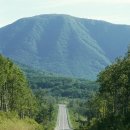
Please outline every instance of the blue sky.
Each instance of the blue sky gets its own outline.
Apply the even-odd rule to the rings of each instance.
[[[103,20],[114,23],[127,24],[129,24],[130,26],[130,0],[0,0],[0,27],[4,26],[13,22],[20,18],[34,16],[34,15],[45,14],[57,13],[58,14],[67,14],[79,17],[94,19]]]

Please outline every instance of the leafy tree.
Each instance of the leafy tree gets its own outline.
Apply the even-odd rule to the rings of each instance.
[[[91,111],[94,113],[90,119],[89,120],[89,124],[88,122],[87,128],[91,130],[129,130],[130,126],[129,119],[130,108],[129,110],[130,104],[130,59],[130,51],[129,49],[125,57],[123,58],[117,59],[113,64],[109,66],[103,71],[98,75],[98,81],[100,85],[99,92],[96,96],[93,102],[93,100],[91,100],[92,105],[93,104],[95,104],[94,106],[90,106],[89,110],[93,109],[91,108],[96,108]],[[95,113],[98,109],[99,115],[98,117],[96,113]],[[97,99],[98,99],[98,102],[94,101]],[[93,123],[93,119],[95,119],[94,121]]]
[[[33,114],[36,108],[36,101],[34,96],[30,88],[29,87],[28,83],[22,71],[14,64],[13,63],[10,59],[4,58],[1,54],[0,56],[0,110],[3,111],[15,111],[19,114],[21,118],[24,118],[26,116],[33,116]]]

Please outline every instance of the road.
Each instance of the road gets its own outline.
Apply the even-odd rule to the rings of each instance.
[[[70,129],[68,121],[67,117],[68,119],[67,114],[67,109],[65,105],[61,104],[59,106],[58,118],[57,121],[57,125],[55,129],[56,130],[73,130],[71,129]]]

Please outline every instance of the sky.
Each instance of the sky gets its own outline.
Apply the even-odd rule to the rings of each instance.
[[[67,14],[78,17],[85,18],[101,20],[103,20],[114,23],[119,24],[126,24],[130,25],[130,0],[0,0],[0,27],[2,27],[15,21],[21,18],[25,17],[29,17],[42,14]]]

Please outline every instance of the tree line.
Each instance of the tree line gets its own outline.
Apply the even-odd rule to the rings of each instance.
[[[36,72],[35,72],[32,74],[31,72],[31,76],[28,72],[28,76],[27,76],[31,86],[32,90],[36,90],[41,88],[42,89],[46,90],[51,96],[56,97],[73,98],[87,98],[91,96],[93,92],[94,92],[98,89],[99,85],[95,82],[94,81],[90,81],[83,79],[78,79],[66,77],[61,77],[53,75],[54,76],[41,75]]]
[[[54,128],[56,120],[55,118],[57,113],[56,103],[55,99],[48,95],[46,91],[40,89],[38,90],[32,91],[32,90],[28,81],[27,80],[26,76],[20,68],[16,65],[9,59],[4,57],[5,56],[0,55],[0,111],[4,113],[8,113],[9,112],[13,113],[14,112],[18,115],[20,119],[24,119],[26,117],[32,118],[33,119],[43,126],[43,129],[47,129],[50,130]]]
[[[122,58],[118,58],[113,64],[106,67],[103,71],[99,73],[97,81],[100,85],[99,90],[96,95],[95,95],[87,101],[84,105],[85,110],[85,114],[84,117],[86,117],[86,120],[79,120],[80,124],[78,128],[76,129],[89,130],[129,130],[130,128],[130,122],[129,124],[130,116],[130,50],[128,50],[127,54]]]
[[[30,88],[29,87],[28,83],[25,77],[20,69],[10,60],[6,58],[1,55],[0,56],[0,110],[4,112],[13,111],[17,112],[21,118],[24,118],[24,116],[33,116],[33,112],[35,111],[36,101],[34,96]]]

